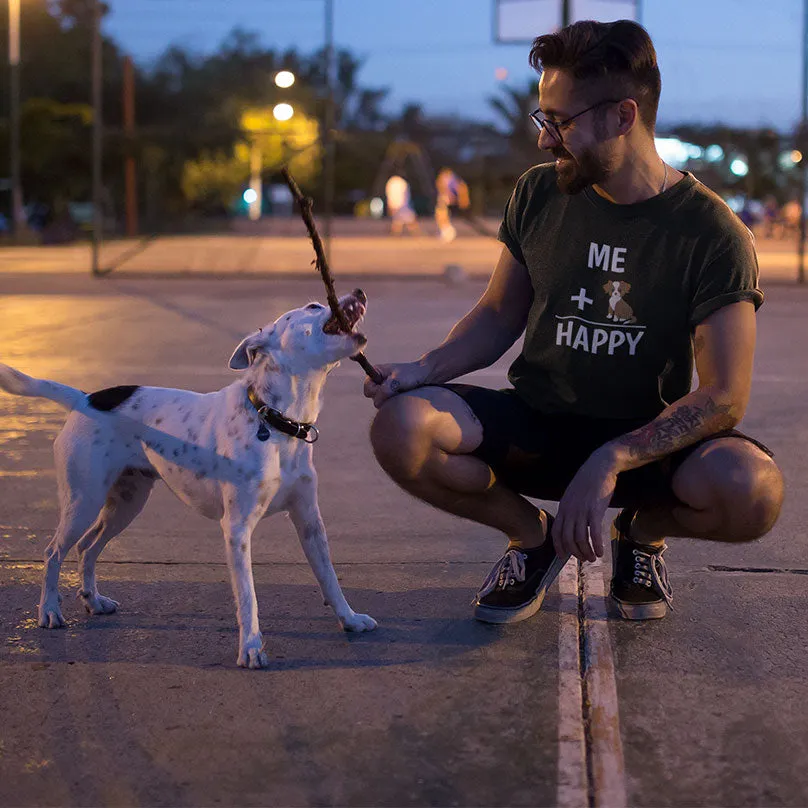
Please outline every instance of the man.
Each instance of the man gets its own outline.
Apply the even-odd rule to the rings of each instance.
[[[406,227],[412,234],[417,234],[419,229],[417,219],[411,205],[410,190],[409,182],[399,175],[393,175],[388,180],[385,186],[385,191],[388,213],[391,218],[391,235],[402,235]]]
[[[453,241],[456,236],[456,230],[451,222],[451,212],[454,207],[466,211],[470,205],[470,197],[467,184],[453,171],[447,167],[442,167],[439,172],[436,179],[436,196],[435,219],[439,232],[439,238],[446,243]]]
[[[748,403],[755,341],[755,310],[762,302],[752,236],[727,206],[692,176],[667,166],[655,151],[654,130],[661,85],[654,48],[645,30],[631,21],[609,23],[580,22],[535,40],[529,60],[540,73],[540,108],[530,115],[539,129],[539,146],[550,151],[556,162],[532,168],[521,177],[507,205],[499,233],[505,246],[484,295],[441,345],[414,362],[381,366],[382,385],[366,382],[365,393],[379,409],[370,431],[375,454],[385,471],[408,492],[444,510],[502,530],[509,546],[478,592],[474,616],[488,622],[514,622],[533,615],[569,555],[588,562],[604,554],[602,523],[607,507],[622,507],[612,528],[613,575],[610,594],[625,619],[663,618],[673,598],[663,557],[666,537],[682,536],[729,542],[749,541],[768,533],[779,515],[783,494],[782,476],[765,446],[735,430]],[[525,330],[524,347],[507,375],[512,387],[501,391],[448,382],[497,361]],[[525,496],[559,501],[556,517],[537,509]],[[694,354],[699,386],[690,391]]]

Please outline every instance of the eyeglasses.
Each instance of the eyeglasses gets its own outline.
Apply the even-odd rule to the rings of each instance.
[[[561,133],[561,129],[566,127],[575,119],[596,108],[605,104],[614,103],[620,103],[620,100],[607,99],[598,102],[576,114],[562,121],[556,122],[548,119],[544,113],[539,109],[533,111],[528,115],[539,131],[545,129],[556,141],[563,142],[563,138]]]

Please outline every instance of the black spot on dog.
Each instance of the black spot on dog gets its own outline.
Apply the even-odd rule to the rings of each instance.
[[[163,419],[162,417],[155,419],[155,425],[158,425],[162,423]]]
[[[92,393],[88,395],[88,403],[94,408],[100,411],[112,411],[126,401],[139,389],[140,385],[123,385],[104,389]]]

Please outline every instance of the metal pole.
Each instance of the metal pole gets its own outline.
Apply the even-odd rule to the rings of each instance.
[[[808,191],[808,154],[803,154],[800,166],[801,171],[800,184],[800,227],[798,249],[798,274],[797,281],[802,285],[805,281],[805,252],[806,230],[806,195]],[[799,140],[804,141],[808,132],[808,0],[803,0],[802,63],[801,107],[802,111],[800,130],[802,136]],[[801,142],[801,147],[805,151],[805,144]]]
[[[102,11],[102,0],[95,0],[94,6],[92,52],[92,96],[93,118],[92,143],[92,192],[93,214],[92,241],[92,272],[95,276],[100,273],[99,253],[101,241],[103,237],[102,182],[102,137],[103,133],[102,108],[102,37],[101,33]]]
[[[570,26],[571,20],[571,4],[570,0],[562,0],[562,27]]]
[[[642,0],[635,0],[635,20],[638,24],[642,25]]]
[[[334,111],[334,85],[335,75],[334,52],[334,13],[333,0],[325,0],[326,67],[327,89],[327,98],[325,114],[324,151],[324,244],[326,259],[330,262],[331,233],[334,195],[334,143],[333,132],[335,120]]]
[[[9,59],[11,92],[10,105],[11,130],[10,137],[11,201],[12,230],[15,238],[20,238],[25,228],[25,216],[23,208],[23,197],[21,183],[20,122],[20,0],[9,0]]]
[[[133,62],[131,56],[125,55],[123,61],[123,97],[124,127],[127,149],[124,161],[125,207],[126,235],[131,238],[137,237],[138,232],[137,180],[135,159],[132,150],[134,146],[135,126],[135,83]]]

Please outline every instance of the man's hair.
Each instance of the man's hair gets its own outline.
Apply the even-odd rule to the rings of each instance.
[[[554,33],[540,36],[534,40],[529,57],[530,65],[539,73],[548,68],[566,69],[574,79],[591,84],[592,90],[607,93],[614,99],[633,98],[637,103],[642,121],[650,131],[654,131],[661,89],[661,78],[654,46],[646,30],[638,24],[628,19],[613,22],[579,21]]]

